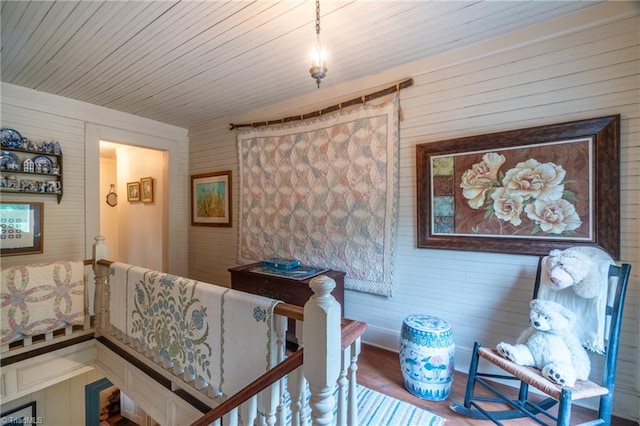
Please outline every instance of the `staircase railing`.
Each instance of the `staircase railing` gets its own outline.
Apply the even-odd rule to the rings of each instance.
[[[154,365],[155,370],[172,382],[173,386],[182,389],[212,408],[192,425],[235,425],[239,424],[294,425],[317,425],[336,424],[340,426],[357,424],[357,395],[356,380],[357,362],[360,351],[360,339],[366,328],[366,323],[342,318],[340,305],[330,293],[336,287],[333,279],[322,275],[312,278],[310,285],[314,294],[303,308],[283,303],[276,305],[274,309],[274,327],[278,342],[277,364],[263,375],[233,395],[211,395],[211,389],[204,389],[195,381],[189,383],[169,371],[162,371],[162,366]],[[108,282],[110,261],[105,260],[106,252],[104,241],[97,237],[93,255],[96,260],[95,324],[99,332],[107,336],[110,332],[108,298]],[[285,351],[287,318],[297,320],[296,333],[299,348],[293,352]],[[147,359],[148,364],[153,364],[153,359]]]

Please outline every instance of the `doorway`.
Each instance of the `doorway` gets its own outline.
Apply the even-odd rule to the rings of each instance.
[[[167,155],[164,151],[101,140],[100,145],[99,181],[100,195],[100,234],[105,237],[109,259],[127,263],[159,271],[166,271],[166,202],[165,189],[166,185]],[[137,193],[141,194],[142,182],[144,183],[146,197],[132,197],[131,189],[137,188]],[[116,196],[110,195],[115,192]]]
[[[154,420],[139,407],[125,394],[106,377],[85,386],[85,424],[88,426],[158,426],[158,423]]]

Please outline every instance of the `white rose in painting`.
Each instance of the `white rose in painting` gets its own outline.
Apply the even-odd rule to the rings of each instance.
[[[505,160],[503,155],[495,153],[488,153],[483,156],[483,161],[474,165],[463,173],[460,186],[463,190],[463,195],[468,201],[469,206],[474,209],[478,209],[484,204],[486,191],[495,186],[497,179],[498,170]]]
[[[533,158],[526,161],[519,163],[507,172],[503,180],[503,185],[514,195],[519,195],[525,200],[532,198],[545,201],[559,200],[563,197],[564,186],[562,183],[566,173],[563,167],[550,162],[542,164]]]
[[[492,193],[491,198],[494,200],[493,207],[495,215],[501,220],[510,222],[513,226],[518,226],[521,224],[521,220],[520,216],[523,210],[523,198],[517,195],[513,195],[504,188],[499,188]]]
[[[502,165],[506,160],[502,154],[492,153],[488,153],[483,156],[483,161],[479,164],[483,164],[487,169],[487,174],[491,176],[493,179],[497,179],[497,175],[499,170]]]
[[[575,206],[568,200],[579,200],[571,190],[565,190],[565,178],[567,173],[563,167],[553,162],[542,163],[533,157],[518,163],[503,175],[500,169],[506,161],[504,155],[493,152],[483,154],[481,162],[474,164],[462,174],[460,185],[464,197],[470,207],[477,210],[482,208],[486,210],[483,218],[474,219],[479,221],[496,218],[517,229],[500,226],[500,230],[515,235],[523,232],[555,234],[557,235],[576,230],[583,224]]]
[[[577,229],[583,223],[577,213],[573,204],[563,199],[552,201],[545,201],[538,198],[536,201],[526,206],[525,211],[528,218],[534,221],[539,225],[541,230],[548,233],[560,234],[566,231],[571,231]]]

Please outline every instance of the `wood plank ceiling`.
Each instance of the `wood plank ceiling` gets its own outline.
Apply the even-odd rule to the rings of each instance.
[[[266,1],[1,1],[1,81],[134,114],[185,128],[193,128],[214,120],[305,95],[318,90],[309,73],[309,51],[315,37],[315,2],[307,0]],[[449,50],[468,45],[590,6],[596,2],[567,1],[341,1],[321,0],[321,39],[328,52],[328,73],[319,90],[341,84]]]

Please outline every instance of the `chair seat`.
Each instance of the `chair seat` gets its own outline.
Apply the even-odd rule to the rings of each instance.
[[[555,399],[560,400],[563,387],[552,382],[542,376],[540,370],[532,367],[522,366],[514,363],[500,355],[497,350],[481,346],[478,350],[478,355],[503,369],[519,379],[526,382]],[[573,387],[565,387],[571,391],[571,400],[578,400],[608,394],[608,389],[597,384],[591,381],[582,381],[578,380]]]

